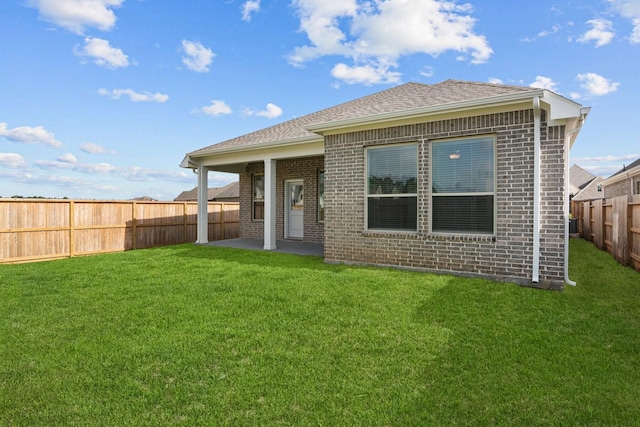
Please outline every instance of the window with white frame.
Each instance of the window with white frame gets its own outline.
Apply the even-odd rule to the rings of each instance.
[[[255,220],[264,220],[264,175],[253,175],[252,180],[252,218]]]
[[[324,171],[319,171],[318,174],[318,222],[324,222]]]
[[[367,230],[386,230],[417,231],[417,143],[376,147],[366,149],[367,169]]]
[[[490,136],[432,142],[431,148],[431,230],[435,233],[476,234],[495,234],[495,180],[496,176],[495,149],[495,138]]]

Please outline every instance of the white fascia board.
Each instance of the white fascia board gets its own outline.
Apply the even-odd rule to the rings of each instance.
[[[636,166],[636,167],[623,171],[615,175],[605,179],[601,183],[601,185],[604,186],[613,184],[617,182],[625,180],[635,176],[636,174],[640,175],[640,166]]]
[[[548,105],[549,116],[547,120],[552,121],[574,118],[578,118],[589,113],[590,108],[585,108],[575,102],[549,91],[545,90],[543,95],[541,98],[541,102]]]
[[[198,164],[215,169],[216,166],[235,165],[263,161],[266,159],[271,159],[275,160],[284,159],[324,155],[324,138],[316,138],[313,142],[308,141],[304,143],[280,145],[269,145],[253,146],[249,149],[237,150],[230,150],[218,151],[200,156],[191,160]]]
[[[281,158],[300,157],[324,154],[324,139],[319,136],[315,135],[311,136],[285,140],[275,141],[239,146],[233,146],[220,149],[200,150],[192,152],[187,154],[179,166],[186,168],[193,168],[199,165],[213,166],[218,165],[245,163],[264,160],[266,158],[272,158],[276,159]]]
[[[322,134],[326,132],[355,127],[357,127],[422,117],[441,114],[446,114],[464,111],[498,107],[521,103],[536,96],[543,97],[546,90],[537,90],[524,92],[470,100],[420,108],[390,113],[385,113],[351,119],[341,120],[307,126],[307,130],[315,133]]]

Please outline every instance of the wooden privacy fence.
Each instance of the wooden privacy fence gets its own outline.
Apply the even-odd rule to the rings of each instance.
[[[580,202],[572,202],[572,208],[573,218],[578,220],[577,230],[581,237],[592,242],[599,248],[605,250],[613,255],[617,261],[626,266],[630,266],[640,272],[640,195],[635,196],[622,196],[609,199],[603,199]]]
[[[96,201],[74,200],[10,199],[0,199],[0,263],[14,263],[138,249],[189,242],[195,242],[197,233],[197,202]],[[238,203],[209,202],[208,207],[209,241],[238,237],[239,211]]]

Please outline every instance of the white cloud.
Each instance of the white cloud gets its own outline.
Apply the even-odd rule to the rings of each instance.
[[[128,97],[133,102],[149,102],[164,103],[169,99],[169,95],[158,93],[160,92],[153,93],[147,92],[139,93],[131,89],[114,89],[110,91],[106,89],[102,88],[98,91],[99,95],[108,96],[112,99],[120,99],[123,95]]]
[[[490,77],[488,80],[488,83],[495,84],[503,84],[503,80],[494,77]]]
[[[616,91],[620,84],[616,82],[612,82],[604,77],[595,73],[583,73],[576,76],[577,81],[581,82],[581,87],[585,89],[592,95],[599,96],[608,94]]]
[[[536,76],[536,80],[529,85],[529,87],[544,89],[545,89],[556,92],[557,90],[557,85],[551,78],[542,76]]]
[[[50,161],[44,160],[35,162],[35,166],[41,169],[49,171],[56,170],[65,170],[84,174],[93,175],[102,174],[122,178],[128,181],[154,181],[193,182],[193,175],[182,171],[158,170],[150,169],[138,166],[117,166],[107,163],[87,163],[71,162],[66,159],[60,158],[56,161]],[[63,181],[74,182],[79,180],[74,178],[63,176],[58,176],[61,182]],[[56,176],[54,173],[50,176]],[[57,185],[59,183],[52,183]]]
[[[260,9],[260,0],[249,0],[244,3],[242,9],[242,20],[249,22],[251,19],[252,14],[257,13]]]
[[[369,65],[351,67],[343,63],[336,64],[331,72],[332,76],[349,84],[363,83],[367,85],[385,83],[396,83],[400,81],[401,73],[390,71],[388,66],[380,65],[376,67]]]
[[[7,123],[0,122],[0,137],[3,137],[11,141],[26,144],[42,144],[57,148],[61,147],[63,144],[55,138],[54,133],[47,131],[43,126],[31,127],[26,126],[9,129],[8,130]]]
[[[116,171],[117,167],[108,163],[82,163],[62,161],[46,161],[36,161],[35,165],[42,169],[61,169],[72,170],[78,172],[90,174],[101,173],[106,173]]]
[[[243,113],[250,116],[253,115],[264,117],[271,119],[276,118],[282,115],[283,111],[280,107],[272,103],[267,103],[265,110],[260,111],[256,111],[251,109],[245,109]]]
[[[600,47],[609,44],[612,40],[615,34],[612,30],[612,22],[605,19],[595,19],[587,21],[587,24],[591,24],[592,28],[576,40],[579,42],[586,43],[590,41],[595,41],[595,46]]]
[[[382,2],[358,2],[354,0],[294,0],[293,5],[300,20],[300,31],[305,33],[310,41],[308,45],[296,47],[288,58],[291,64],[298,66],[322,56],[340,55],[354,60],[353,66],[342,64],[333,73],[345,77],[348,81],[370,83],[375,82],[384,83],[397,81],[400,73],[380,73],[381,67],[396,68],[399,57],[414,54],[427,54],[435,57],[447,51],[455,51],[473,63],[486,62],[493,52],[484,36],[477,35],[474,31],[475,19],[470,16],[472,9],[468,4],[461,5],[442,0],[389,0]]]
[[[632,43],[636,44],[640,44],[640,18],[632,20],[634,27],[632,33],[629,38]]]
[[[628,154],[630,155],[617,156],[613,156],[609,155],[605,156],[581,157],[573,157],[570,159],[574,162],[585,162],[583,163],[592,162],[611,162],[630,161],[628,160],[634,161],[639,158],[640,158],[640,154]]]
[[[23,168],[28,166],[23,156],[19,154],[15,153],[0,153],[0,166],[1,166],[13,169]]]
[[[89,142],[85,143],[83,143],[80,148],[81,151],[91,154],[115,154],[115,151],[107,150],[104,146],[97,144]]]
[[[421,72],[420,71],[420,75],[421,75],[428,78],[431,77],[435,75],[435,71],[433,67],[429,66],[425,66]]]
[[[186,65],[188,69],[198,72],[208,72],[213,59],[216,55],[211,49],[207,48],[198,42],[183,40],[182,43],[182,49],[186,56],[182,57],[182,62]]]
[[[74,52],[77,56],[84,57],[91,57],[97,65],[107,68],[114,69],[128,66],[129,62],[128,57],[121,49],[112,47],[108,41],[103,39],[87,37],[84,41],[85,45],[81,48],[77,46],[74,50]]]
[[[633,27],[632,32],[629,37],[630,42],[636,44],[640,44],[640,2],[636,0],[609,0],[610,3],[615,11],[623,17],[631,20]]]
[[[57,158],[57,160],[64,163],[68,163],[72,164],[77,163],[77,159],[74,155],[70,153],[67,153]]]
[[[232,108],[222,100],[212,100],[210,105],[203,107],[195,111],[198,111],[204,113],[208,115],[215,116],[226,114],[232,114]]]
[[[116,21],[116,17],[112,9],[120,6],[125,0],[29,0],[28,5],[38,9],[41,19],[55,24],[65,28],[77,34],[83,34],[86,28],[96,28],[103,31],[107,31],[112,29]]]

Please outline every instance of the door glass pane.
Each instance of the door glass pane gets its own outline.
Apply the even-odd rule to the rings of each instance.
[[[292,210],[302,210],[304,203],[304,186],[300,184],[290,184],[290,202]]]

